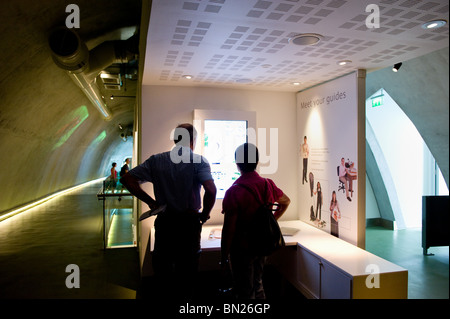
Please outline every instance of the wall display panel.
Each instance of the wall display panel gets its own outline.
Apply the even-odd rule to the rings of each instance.
[[[217,190],[216,198],[223,199],[226,191],[241,175],[237,168],[234,156],[235,151],[237,147],[247,142],[247,121],[241,120],[204,120],[204,141],[203,145],[204,151],[204,155],[208,160],[211,166],[211,170]]]
[[[193,113],[193,124],[197,131],[197,143],[194,152],[202,155],[209,161],[211,168],[211,172],[217,189],[216,200],[215,204],[210,215],[209,224],[223,224],[222,201],[227,190],[240,175],[235,162],[234,155],[236,148],[246,142],[252,143],[256,144],[256,134],[252,133],[256,131],[256,113],[249,111],[204,110],[202,109],[195,109]]]
[[[358,243],[358,199],[361,198],[358,187],[358,174],[358,102],[358,73],[354,72],[348,75],[298,93],[297,98],[297,121],[299,174],[298,178],[299,190],[299,219],[354,244]]]

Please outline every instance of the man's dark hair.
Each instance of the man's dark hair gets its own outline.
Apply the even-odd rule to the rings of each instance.
[[[259,161],[259,155],[258,148],[254,144],[248,143],[244,143],[237,148],[235,152],[235,157],[236,163],[241,171],[242,172],[251,172],[256,170],[257,165]]]
[[[174,132],[174,143],[177,144],[181,141],[183,146],[188,146],[193,143],[193,142],[196,137],[197,133],[195,129],[192,124],[186,123],[184,123],[177,126]],[[189,134],[189,144],[185,141],[183,140],[183,136],[186,136],[186,130]]]

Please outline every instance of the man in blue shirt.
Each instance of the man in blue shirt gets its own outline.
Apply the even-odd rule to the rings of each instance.
[[[152,262],[159,288],[158,295],[162,297],[165,293],[171,296],[190,297],[194,286],[194,280],[198,267],[198,261],[200,253],[200,237],[202,224],[208,220],[212,208],[215,202],[216,190],[209,164],[205,158],[193,153],[196,140],[196,132],[192,124],[181,124],[175,129],[174,136],[175,147],[170,151],[153,155],[140,165],[132,169],[122,178],[121,182],[131,193],[144,202],[153,210],[163,205],[167,205],[165,211],[159,213],[155,222],[155,242]],[[154,187],[155,200],[139,186],[143,182],[151,182]],[[203,209],[200,213],[201,205],[200,190],[202,185],[205,191],[203,198]]]

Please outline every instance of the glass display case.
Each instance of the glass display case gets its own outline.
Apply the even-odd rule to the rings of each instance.
[[[128,191],[118,183],[112,187],[113,186],[108,178],[103,181],[102,186],[97,195],[98,199],[103,201],[103,207],[102,211],[103,215],[103,239],[104,249],[135,247],[137,246],[137,218],[136,213],[133,208],[133,197]]]

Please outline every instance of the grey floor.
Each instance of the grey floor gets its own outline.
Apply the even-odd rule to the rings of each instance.
[[[103,249],[102,224],[102,202],[97,199],[96,195],[100,185],[93,185],[52,200],[40,206],[0,222],[0,299],[70,299],[74,298],[133,299],[142,297],[143,283],[140,279],[137,248]],[[422,256],[420,230],[392,231],[377,227],[366,229],[366,249],[409,270],[409,299],[448,298],[449,270],[449,247],[436,247],[429,250],[434,256]],[[292,299],[302,299],[284,283],[281,284],[277,274],[271,270],[267,280],[271,287],[269,294],[276,297],[279,290],[288,295]],[[66,279],[72,274],[65,271],[69,264],[76,264],[80,270],[80,288],[67,288]],[[216,273],[205,274],[202,284],[208,289],[214,289],[207,286],[215,280]]]
[[[366,229],[366,250],[374,254],[392,262],[408,270],[408,299],[449,299],[449,247],[430,247],[427,252],[435,255],[431,256],[424,256],[422,248],[421,229],[417,228],[402,230],[390,230],[380,227],[370,227]]]
[[[6,220],[0,222],[0,298],[23,299],[58,298],[135,298],[139,283],[138,254],[136,248],[116,249],[103,250],[102,221],[102,203],[96,196],[101,184],[87,187],[50,201]],[[66,272],[66,267],[71,264],[79,266],[80,288],[66,288],[66,280],[73,272]]]

